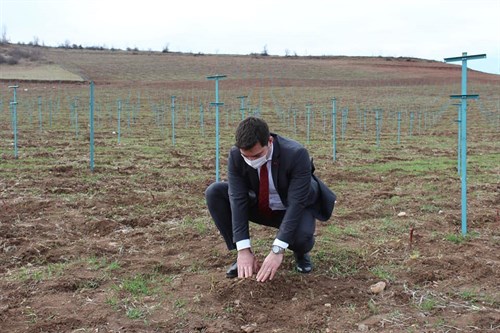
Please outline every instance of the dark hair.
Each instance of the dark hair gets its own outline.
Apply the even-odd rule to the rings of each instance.
[[[235,139],[236,141],[235,146],[241,149],[247,150],[252,148],[258,142],[263,146],[267,146],[270,134],[269,128],[267,124],[263,119],[255,117],[249,117],[241,121],[235,133]]]

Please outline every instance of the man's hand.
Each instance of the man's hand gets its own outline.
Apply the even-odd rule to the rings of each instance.
[[[265,282],[267,279],[272,280],[276,273],[283,260],[284,254],[277,254],[270,252],[264,261],[262,266],[258,272],[256,278],[258,282]]]
[[[246,248],[238,251],[237,263],[238,269],[238,278],[248,278],[253,276],[254,272],[257,272],[258,268],[258,262],[250,248]]]

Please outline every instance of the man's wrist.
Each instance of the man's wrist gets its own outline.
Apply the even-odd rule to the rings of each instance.
[[[272,245],[278,245],[280,247],[285,249],[288,248],[289,244],[276,238],[273,243]]]
[[[247,248],[251,248],[251,244],[250,239],[244,239],[237,242],[236,243],[236,249],[239,251]]]
[[[284,254],[285,250],[285,248],[281,247],[278,245],[273,245],[271,251],[272,253],[277,254]]]
[[[239,252],[237,253],[244,253],[249,252],[247,253],[253,254],[253,252],[251,248],[245,248],[237,251]]]

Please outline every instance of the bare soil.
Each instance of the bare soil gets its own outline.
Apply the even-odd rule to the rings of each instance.
[[[456,148],[437,145],[433,138],[443,136],[443,140],[456,140],[456,131],[439,130],[433,134],[423,133],[400,145],[378,151],[350,142],[339,143],[339,160],[332,164],[329,143],[318,136],[309,147],[319,175],[338,195],[337,206],[331,221],[317,225],[317,244],[312,254],[316,267],[312,274],[304,275],[294,272],[293,254],[287,253],[281,270],[273,281],[261,284],[252,279],[225,279],[225,270],[235,259],[234,253],[228,253],[204,206],[204,190],[214,180],[213,137],[189,139],[200,130],[191,128],[180,130],[176,147],[159,137],[151,138],[152,128],[138,125],[126,141],[118,145],[107,129],[97,133],[97,166],[92,174],[88,169],[86,137],[75,140],[71,131],[26,129],[20,142],[21,155],[18,160],[13,159],[7,145],[3,145],[0,169],[0,332],[401,332],[500,332],[500,170],[499,127],[479,127],[486,130],[470,133],[470,156],[492,156],[487,164],[470,162],[470,173],[468,217],[470,236],[460,239],[460,185],[453,162],[449,167],[410,172],[402,167],[419,161],[456,160]],[[252,226],[256,254],[263,260],[275,233],[268,229]],[[231,145],[234,122],[222,131],[222,170],[225,164],[225,152]],[[372,294],[370,286],[380,281],[386,282],[387,288],[380,294]],[[176,87],[189,93],[196,87],[188,79]],[[8,122],[2,122],[2,142],[11,137]],[[377,170],[373,166],[399,162],[397,169]],[[120,84],[103,78],[103,85]],[[279,126],[269,110],[271,125]],[[472,116],[471,124],[478,124],[478,116]],[[358,142],[361,134],[357,132],[352,141]],[[401,60],[400,67],[412,62]],[[326,80],[320,84],[333,88]],[[138,290],[130,286],[135,280]]]

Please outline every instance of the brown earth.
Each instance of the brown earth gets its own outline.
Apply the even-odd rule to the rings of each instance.
[[[28,121],[28,106],[21,104],[20,159],[12,158],[10,119],[4,102],[1,115],[0,204],[0,332],[466,332],[500,332],[500,168],[500,140],[498,123],[485,124],[477,111],[470,114],[468,236],[460,238],[460,183],[456,168],[456,130],[450,130],[456,109],[447,110],[436,128],[421,131],[397,146],[392,140],[394,129],[383,132],[382,149],[374,149],[374,139],[358,129],[355,115],[349,117],[347,139],[338,143],[338,161],[332,163],[330,134],[323,136],[319,115],[315,121],[315,134],[307,147],[314,158],[318,175],[336,191],[339,200],[331,221],[317,224],[317,244],[312,253],[316,268],[310,276],[293,272],[293,255],[287,252],[283,265],[274,281],[259,284],[253,279],[226,279],[223,272],[235,257],[228,253],[206,210],[202,193],[214,179],[213,134],[201,136],[199,127],[193,120],[189,125],[179,124],[176,145],[152,121],[144,112],[130,130],[124,126],[123,141],[117,144],[113,124],[102,122],[96,133],[96,170],[88,171],[88,131],[83,124],[81,136],[76,138],[65,113],[54,114],[54,127],[40,130]],[[412,91],[433,91],[437,81],[444,92],[459,75],[454,67],[432,62],[402,59],[257,59],[249,57],[168,55],[169,63],[159,59],[160,66],[172,66],[175,58],[180,68],[190,68],[193,60],[201,70],[197,81],[192,68],[183,79],[172,77],[163,82],[153,73],[144,80],[150,90],[160,86],[188,99],[195,92],[210,100],[212,93],[203,75],[224,65],[236,73],[244,65],[255,78],[238,77],[222,87],[237,95],[242,87],[254,88],[254,94],[264,90],[263,113],[277,132],[294,137],[292,129],[281,123],[273,111],[272,90],[286,94],[288,87],[311,89],[311,95],[293,96],[297,101],[323,99],[328,106],[330,93],[321,89],[346,88],[338,95],[345,105],[354,100],[369,104],[357,95],[356,87],[372,92],[385,85],[388,106],[399,103],[391,90],[406,86],[409,98]],[[95,76],[99,97],[114,106],[115,97],[126,96],[134,86],[116,74],[116,67],[104,71],[109,62],[69,50],[63,67],[77,66],[86,78]],[[68,96],[86,96],[86,86],[45,83],[20,83],[28,89],[24,100],[40,95],[53,96],[58,88]],[[299,79],[308,66],[318,72],[327,61],[338,61],[345,69],[365,73],[363,78],[338,79],[313,75]],[[499,77],[472,72],[472,85],[488,99],[498,100]],[[255,252],[263,261],[275,232],[252,225]],[[222,179],[225,160],[238,114],[235,102],[236,117],[221,129]],[[133,57],[165,59],[158,55],[129,55],[129,73],[121,66],[121,75],[129,76],[145,63],[134,63]],[[382,280],[388,285],[381,294],[370,293],[370,286]],[[213,115],[207,115],[207,134],[213,129]],[[301,127],[296,138],[305,144],[305,128]],[[65,54],[60,50],[48,50],[56,60]],[[268,67],[275,77],[258,78]],[[150,105],[158,101],[150,91]]]

